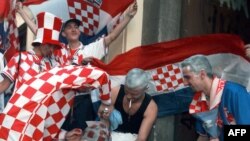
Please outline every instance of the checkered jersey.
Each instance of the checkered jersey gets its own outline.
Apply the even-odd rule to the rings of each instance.
[[[56,59],[60,64],[65,65],[75,63],[75,64],[79,64],[81,65],[82,60],[87,57],[93,57],[98,59],[102,59],[104,57],[105,53],[104,38],[102,38],[92,43],[85,46],[82,44],[73,52],[75,53],[71,53],[69,46],[63,46],[63,48],[59,50],[56,50],[54,54]]]
[[[58,65],[58,63],[54,60],[56,59],[49,59],[45,57],[40,57],[36,55],[35,54],[33,51],[28,51],[30,52],[21,52],[21,54],[18,53],[15,54],[8,63],[2,73],[6,76],[12,81],[16,81],[16,88],[17,88],[24,82],[28,80],[39,73],[50,69]],[[19,65],[19,59],[21,59]]]
[[[27,81],[14,93],[9,102],[4,110],[0,115],[0,140],[16,141],[17,140],[46,140],[50,141],[59,137],[60,129],[64,121],[66,116],[69,111],[72,104],[72,100],[74,97],[74,93],[73,89],[88,87],[98,88],[100,91],[100,98],[104,104],[111,104],[110,93],[110,83],[108,75],[103,71],[97,68],[80,66],[76,66],[70,65],[71,66],[60,67],[56,67],[48,71],[41,73]]]

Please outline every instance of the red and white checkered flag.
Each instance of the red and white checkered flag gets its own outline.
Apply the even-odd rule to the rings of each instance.
[[[133,0],[112,0],[114,1],[108,0],[50,0],[44,1],[46,0],[40,0],[41,3],[37,6],[36,3],[28,3],[31,11],[34,16],[43,11],[49,12],[61,18],[64,22],[70,19],[74,18],[78,19],[83,22],[81,27],[80,25],[80,29],[84,34],[89,35],[96,35],[105,29],[107,29],[109,33],[110,32],[119,19],[122,14],[126,9],[131,4],[135,1]],[[40,1],[38,0],[33,0],[36,1]]]
[[[100,12],[99,11],[100,9],[85,1],[80,0],[76,0],[72,1],[73,0],[67,0],[69,8],[69,15],[71,19],[77,19],[83,22],[83,24],[79,27],[82,32],[87,34],[89,35],[93,35],[97,31],[99,24],[99,16]]]
[[[61,68],[57,67],[51,70],[42,73],[34,77],[27,81],[14,93],[9,102],[4,110],[0,115],[0,140],[16,141],[17,140],[52,140],[59,137],[60,129],[64,121],[66,116],[70,109],[74,97],[74,93],[73,89],[88,87],[97,88],[100,90],[100,98],[104,103],[109,104],[111,103],[110,94],[110,85],[109,76],[103,71],[97,68],[90,67],[76,66],[70,65],[72,66],[66,66]]]
[[[184,87],[183,78],[180,68],[176,65],[172,64],[171,64],[161,67],[155,69],[150,72],[151,74],[152,80],[154,81],[155,85],[156,91],[160,92],[167,91],[172,91],[177,89],[178,88],[182,88]]]

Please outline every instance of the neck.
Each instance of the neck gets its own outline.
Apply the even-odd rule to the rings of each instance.
[[[205,86],[203,91],[206,96],[208,96],[208,98],[209,98],[211,91],[213,80],[214,79],[208,78],[207,78],[204,83],[205,85]]]
[[[38,56],[42,56],[41,47],[34,47],[34,49],[33,49],[36,55]]]
[[[80,45],[81,44],[80,41],[76,40],[78,41],[72,41],[68,43],[70,44],[68,44],[71,50],[72,49],[77,49]]]

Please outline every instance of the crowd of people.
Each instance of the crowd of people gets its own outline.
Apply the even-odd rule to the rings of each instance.
[[[26,51],[17,53],[11,58],[9,62],[4,61],[2,51],[0,55],[1,60],[0,63],[1,78],[0,85],[0,112],[5,112],[10,109],[3,110],[9,100],[3,97],[9,88],[14,84],[13,94],[26,82],[40,73],[48,71],[56,67],[62,67],[70,65],[80,66],[87,65],[82,62],[91,62],[91,58],[103,59],[106,54],[106,49],[118,36],[124,29],[137,12],[137,4],[136,0],[127,10],[124,18],[115,28],[112,32],[92,43],[85,45],[79,40],[80,34],[79,26],[83,23],[77,19],[70,19],[64,22],[57,16],[47,12],[42,12],[37,15],[37,24],[34,23],[23,9],[21,2],[18,3],[16,9],[36,37],[32,43],[33,49]],[[72,105],[68,114],[64,120],[61,128],[65,131],[63,135],[57,135],[57,138],[69,140],[73,141],[80,140],[88,127],[87,121],[93,121],[99,118],[108,126],[112,126],[114,121],[110,118],[117,110],[120,116],[114,117],[121,121],[112,130],[116,132],[136,134],[134,140],[139,141],[146,141],[157,118],[158,108],[156,103],[147,92],[149,80],[149,78],[145,70],[138,68],[134,68],[129,71],[126,76],[124,85],[112,88],[110,96],[102,99],[99,109],[95,110],[92,104],[91,95],[98,90],[91,87],[85,87],[75,90],[75,95]],[[250,125],[250,113],[248,109],[250,108],[250,96],[245,87],[237,83],[224,80],[213,74],[212,67],[206,56],[202,55],[195,55],[182,61],[181,66],[185,84],[190,86],[195,92],[194,98],[190,105],[190,112],[196,119],[197,134],[199,134],[198,141],[208,140],[213,141],[223,140],[223,125],[245,124]],[[68,44],[64,44],[59,41],[60,34],[67,39]],[[246,56],[250,58],[250,45],[245,45]],[[0,115],[0,124],[4,117]],[[0,126],[0,131],[4,129]],[[206,118],[209,113],[209,119]]]

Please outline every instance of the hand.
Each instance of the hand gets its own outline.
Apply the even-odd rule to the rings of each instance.
[[[16,8],[16,11],[20,14],[22,14],[23,10],[23,7],[22,2],[17,2],[16,5],[15,10]]]
[[[219,141],[219,139],[217,138],[210,138],[209,141]]]
[[[131,18],[134,17],[137,12],[138,6],[137,5],[137,1],[135,0],[133,4],[131,5],[130,6],[128,11],[126,15]]]
[[[102,103],[99,108],[98,111],[98,115],[101,119],[108,120],[111,113],[113,109],[113,106],[109,105],[106,105]]]
[[[82,130],[78,128],[74,128],[76,129],[73,129],[70,131],[66,133],[65,138],[67,141],[80,141],[82,136]]]
[[[87,65],[92,62],[93,58],[94,57],[87,57],[82,60],[82,65]]]
[[[246,56],[250,59],[250,44],[246,44],[248,45],[245,45],[245,52]]]

